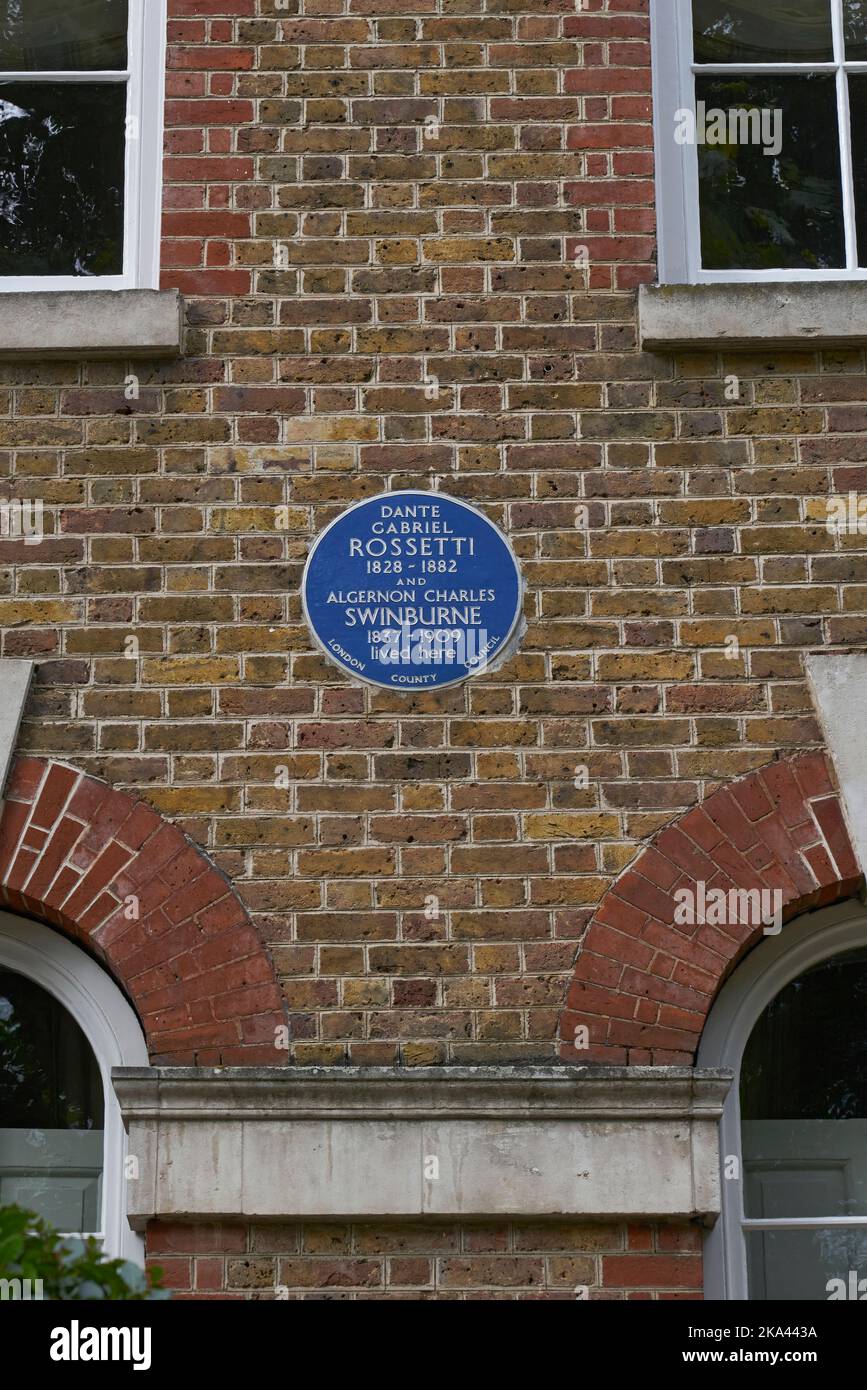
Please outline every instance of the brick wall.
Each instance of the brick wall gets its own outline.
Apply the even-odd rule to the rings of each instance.
[[[197,1226],[163,1222],[152,1225],[147,1239],[151,1263],[159,1265],[174,1297],[237,1299],[452,1300],[699,1299],[701,1295],[700,1232],[686,1225],[574,1223],[402,1224],[233,1224]]]
[[[821,740],[803,677],[803,652],[823,645],[863,644],[867,635],[867,560],[860,537],[834,537],[824,526],[826,496],[867,485],[867,384],[860,352],[655,356],[637,350],[634,287],[654,275],[647,0],[437,0],[305,0],[303,15],[270,0],[171,0],[163,281],[188,296],[185,358],[176,364],[0,363],[0,461],[9,495],[44,499],[48,534],[40,547],[0,541],[1,652],[41,663],[20,746],[139,792],[205,849],[237,887],[286,986],[296,1062],[372,1064],[549,1060],[578,945],[596,904],[646,838],[726,781]],[[482,506],[510,534],[528,582],[528,630],[519,654],[500,672],[439,694],[376,694],[351,683],[314,651],[302,621],[297,582],[312,537],[345,505],[390,487],[438,488]],[[137,400],[123,388],[130,370],[140,377]]]
[[[583,937],[560,1028],[562,1060],[655,1065],[694,1064],[706,1018],[723,980],[766,933],[762,921],[733,913],[727,922],[684,923],[677,913],[678,894],[686,890],[698,902],[706,884],[763,895],[766,909],[777,899],[778,925],[853,895],[864,885],[861,870],[849,836],[842,804],[834,788],[832,763],[822,753],[778,760],[717,791],[658,833],[603,897]]]

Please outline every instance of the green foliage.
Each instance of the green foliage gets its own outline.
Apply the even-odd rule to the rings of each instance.
[[[117,1259],[111,1260],[106,1258],[97,1240],[92,1235],[83,1239],[61,1236],[46,1222],[34,1214],[16,1206],[0,1207],[0,1279],[42,1280],[43,1298],[53,1300],[86,1300],[139,1301],[170,1298],[169,1292],[162,1287],[162,1270],[152,1270],[149,1277],[137,1265]]]

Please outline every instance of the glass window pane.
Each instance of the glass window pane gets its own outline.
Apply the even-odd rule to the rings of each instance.
[[[750,1301],[846,1301],[867,1296],[867,1231],[856,1228],[826,1228],[813,1230],[747,1232],[747,1255]],[[863,1286],[859,1295],[858,1286],[863,1280]]]
[[[0,72],[111,69],[125,69],[127,64],[127,0],[0,0]]]
[[[851,115],[850,125],[851,133],[857,239],[860,266],[867,267],[867,75],[849,74],[850,111]]]
[[[0,1205],[14,1203],[27,1207],[65,1231],[94,1231],[99,1230],[104,1129],[104,1097],[98,1066],[90,1045],[76,1022],[54,997],[30,980],[8,969],[0,969]]]
[[[798,1217],[867,1215],[867,948],[827,960],[791,983],[771,1002],[755,1025],[743,1057],[740,1088],[743,1139],[744,1207],[746,1216],[779,1219]]]
[[[693,21],[695,61],[702,63],[820,62],[833,60],[833,47],[830,0],[693,0]]]
[[[844,30],[846,49],[846,57],[850,60],[864,61],[867,57],[867,0],[844,0]]]
[[[779,76],[697,77],[696,138],[698,144],[702,261],[706,269],[817,269],[845,267],[845,240],[839,155],[835,79],[829,75]]]
[[[124,84],[0,84],[0,275],[105,275],[122,273],[126,90]]]

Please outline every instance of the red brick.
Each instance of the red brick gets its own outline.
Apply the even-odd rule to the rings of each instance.
[[[603,1257],[603,1282],[608,1287],[648,1287],[652,1289],[694,1289],[701,1286],[702,1276],[702,1267],[700,1258],[689,1256],[658,1255],[610,1255]]]
[[[35,804],[31,818],[34,825],[47,829],[53,825],[58,814],[66,803],[71,790],[81,775],[72,769],[54,763],[48,771]]]

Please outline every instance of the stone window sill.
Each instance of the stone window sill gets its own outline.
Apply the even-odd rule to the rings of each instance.
[[[849,281],[740,283],[642,286],[639,292],[639,318],[642,347],[646,350],[729,348],[754,349],[768,346],[790,349],[859,346],[867,343],[867,281]]]
[[[43,358],[146,358],[179,356],[181,349],[182,300],[178,290],[112,290],[34,291],[0,294],[0,359],[28,357]]]

